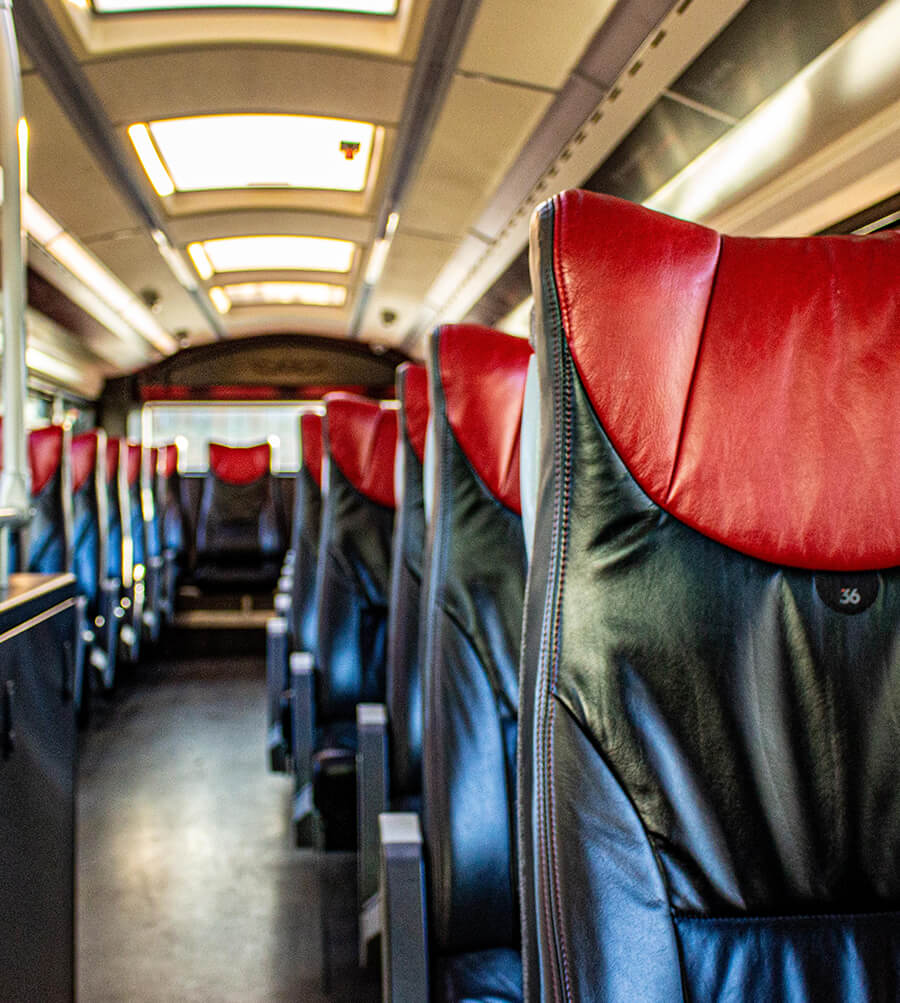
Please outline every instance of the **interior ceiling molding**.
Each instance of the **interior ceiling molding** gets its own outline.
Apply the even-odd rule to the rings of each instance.
[[[21,43],[65,114],[78,131],[111,183],[151,231],[159,231],[170,243],[165,222],[155,205],[145,193],[131,160],[127,157],[115,130],[106,115],[82,68],[73,55],[59,27],[42,2],[19,4],[15,10],[16,27]],[[218,338],[225,338],[224,328],[205,294],[198,289],[184,292],[193,299],[210,330]]]
[[[603,162],[661,94],[744,7],[748,0],[694,0],[686,5],[682,0],[645,36],[605,94],[511,212],[489,246],[471,240],[460,246],[426,296],[422,314],[403,340],[404,349],[412,351],[433,323],[455,322],[464,316],[527,245],[531,211],[553,192],[579,186]],[[586,58],[595,82],[603,78],[602,66],[588,53]],[[602,31],[595,43],[602,52],[610,53]],[[622,65],[622,50],[614,56],[616,65]]]
[[[425,153],[425,149],[482,0],[431,0],[398,131],[392,165],[375,218],[375,236],[383,239],[392,214],[400,213],[408,190]],[[375,283],[364,282],[358,288],[353,304],[348,337],[359,338],[362,322]]]
[[[299,45],[337,49],[351,49],[378,55],[397,57],[403,50],[410,30],[415,0],[399,0],[397,13],[392,16],[307,10],[270,9],[231,10],[222,8],[199,12],[195,10],[136,13],[97,15],[90,9],[65,0],[56,0],[57,8],[62,9],[86,52],[94,56],[151,48],[217,43],[246,42]]]

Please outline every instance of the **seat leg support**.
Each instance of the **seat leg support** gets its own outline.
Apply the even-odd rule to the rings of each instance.
[[[382,999],[387,1003],[416,1003],[430,999],[428,972],[426,904],[423,848],[419,816],[414,813],[384,813],[379,816],[380,849],[380,881],[382,985]]]

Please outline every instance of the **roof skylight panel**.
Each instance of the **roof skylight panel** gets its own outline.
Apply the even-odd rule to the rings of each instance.
[[[99,14],[120,14],[159,11],[170,11],[179,12],[184,10],[257,8],[284,9],[317,12],[329,12],[391,16],[397,13],[397,0],[315,0],[311,3],[300,0],[181,0],[96,0],[92,0],[93,10]]]
[[[261,270],[294,270],[348,273],[353,265],[355,245],[352,241],[318,237],[286,236],[248,236],[212,239],[188,245],[188,251],[203,279],[215,273]]]
[[[233,306],[290,305],[340,307],[345,304],[347,297],[347,287],[328,283],[274,281],[270,282],[228,284],[224,286],[224,293]]]
[[[376,126],[364,122],[304,115],[233,114],[189,117],[134,124],[128,131],[143,166],[158,193],[163,196],[179,191],[183,192],[249,188],[312,189],[359,192],[366,186]]]

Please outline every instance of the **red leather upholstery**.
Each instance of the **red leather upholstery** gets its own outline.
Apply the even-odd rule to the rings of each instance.
[[[268,443],[242,447],[233,447],[210,441],[209,448],[209,469],[221,480],[234,485],[248,484],[259,479],[268,473],[270,468],[271,449]]]
[[[680,520],[732,548],[767,561],[813,569],[843,571],[874,569],[900,564],[900,524],[895,517],[900,487],[896,431],[900,428],[900,296],[900,232],[872,236],[773,240],[722,237],[707,228],[666,217],[611,197],[575,191],[556,197],[554,236],[555,276],[566,334],[578,372],[603,428],[637,482],[657,504]]]
[[[302,462],[321,490],[322,478],[322,455],[323,451],[322,436],[322,415],[312,412],[306,412],[301,417],[301,432]]]
[[[96,431],[90,431],[73,437],[71,445],[72,490],[75,494],[81,489],[96,469],[98,454],[98,435]]]
[[[106,452],[106,476],[108,485],[112,483],[116,480],[119,462],[120,446],[120,440],[116,438],[110,437],[107,439]]]
[[[391,508],[395,506],[393,473],[397,436],[397,410],[383,407],[376,401],[350,394],[336,393],[326,395],[328,448],[330,456],[345,476],[360,492],[379,504]]]
[[[30,432],[28,442],[28,447],[32,484],[31,490],[33,496],[38,495],[49,482],[61,465],[63,444],[63,430],[61,426],[53,425]]]
[[[450,325],[441,332],[439,358],[448,419],[457,441],[481,479],[501,502],[516,513],[521,514],[519,478],[520,427],[526,377],[531,350],[527,342],[489,329],[472,325]]]
[[[141,444],[126,442],[126,469],[127,483],[129,487],[134,486],[139,480],[141,471],[142,449]]]
[[[178,469],[178,446],[174,442],[160,447],[159,460],[157,471],[163,478],[167,479],[175,475]]]
[[[405,389],[404,412],[408,437],[414,451],[420,462],[424,462],[425,441],[429,414],[428,379],[426,366],[404,363],[397,370],[405,374]]]

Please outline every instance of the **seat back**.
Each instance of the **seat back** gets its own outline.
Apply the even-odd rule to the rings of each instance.
[[[127,505],[129,534],[132,546],[132,568],[141,567],[146,570],[148,556],[146,528],[144,518],[144,508],[142,496],[143,451],[142,444],[124,441],[121,448],[124,455],[120,460],[120,464],[124,459],[124,476],[125,504]]]
[[[161,515],[159,501],[157,472],[159,465],[160,451],[159,447],[150,447],[146,452],[144,459],[146,465],[142,470],[142,505],[144,517],[148,558],[161,556],[162,551],[162,538]]]
[[[455,325],[436,329],[429,345],[430,398],[432,411],[433,503],[426,539],[425,592],[422,605],[424,714],[423,761],[423,814],[428,857],[433,940],[439,955],[519,946],[515,862],[515,756],[518,696],[518,659],[526,568],[519,498],[519,451],[522,405],[530,347],[523,340],[478,326]]]
[[[523,685],[535,689],[533,727],[523,753],[535,763],[524,797],[532,859],[525,873],[533,881],[541,999],[766,999],[830,1001],[895,998],[900,978],[900,714],[900,451],[900,234],[767,240],[729,237],[607,197],[571,191],[542,206],[532,233],[542,414],[541,467],[523,662]]]
[[[211,442],[209,446],[209,469],[204,479],[196,530],[197,576],[208,584],[233,584],[241,587],[272,588],[277,580],[285,549],[284,515],[275,479],[270,472],[271,450],[268,443],[238,447]]]
[[[296,478],[292,527],[292,546],[295,556],[292,590],[293,639],[297,650],[315,652],[317,617],[316,581],[322,502],[322,413],[306,411],[300,417],[301,464]]]
[[[25,557],[25,570],[37,573],[55,573],[72,569],[72,537],[71,476],[68,453],[70,441],[67,431],[58,424],[31,431],[28,438],[28,450],[31,473],[31,500],[33,515],[27,529],[27,551]]]
[[[108,578],[122,581],[122,558],[123,526],[119,467],[123,457],[123,453],[121,440],[112,436],[106,438],[106,454],[105,477],[107,529],[106,572]]]
[[[387,615],[391,541],[394,519],[393,466],[397,440],[397,410],[366,398],[343,392],[325,396],[324,444],[326,461],[323,476],[325,491],[317,572],[318,620],[315,649],[318,672],[317,719],[322,723],[354,720],[357,702],[384,700]]]
[[[87,597],[90,614],[97,614],[100,595],[100,587],[107,568],[107,538],[108,528],[106,484],[107,435],[101,430],[92,430],[72,438],[71,447],[73,530],[73,569],[80,593]]]
[[[178,467],[178,446],[175,442],[160,447],[158,464],[155,470],[157,489],[156,493],[159,516],[162,548],[174,554],[179,563],[183,565],[186,552],[186,526],[181,491],[181,480]]]
[[[428,383],[426,367],[407,363],[400,366],[397,373],[397,395],[400,402],[399,431],[395,470],[396,516],[391,559],[391,593],[388,618],[388,641],[386,671],[386,700],[390,733],[390,792],[393,799],[415,796],[421,794],[421,743],[422,721],[421,678],[419,667],[419,649],[421,590],[425,529],[423,490],[423,468],[426,428],[428,420]]]

